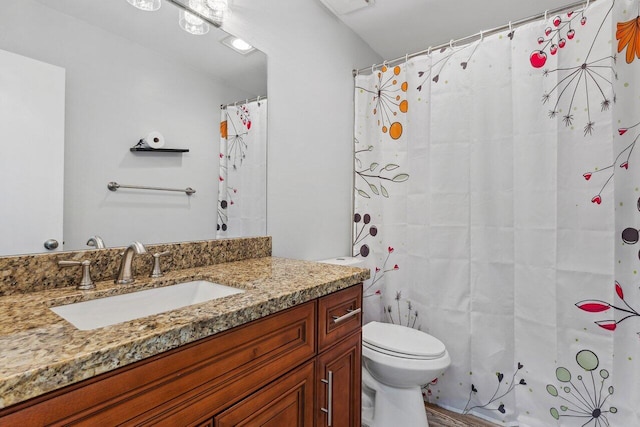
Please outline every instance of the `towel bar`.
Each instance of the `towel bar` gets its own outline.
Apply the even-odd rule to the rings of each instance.
[[[144,186],[128,185],[120,184],[113,182],[109,182],[107,186],[110,191],[116,191],[120,188],[135,189],[150,190],[169,191],[180,192],[184,192],[189,196],[195,193],[197,191],[188,186],[186,189],[177,189],[158,187]]]

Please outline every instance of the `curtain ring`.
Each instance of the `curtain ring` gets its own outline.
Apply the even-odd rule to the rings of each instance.
[[[406,54],[405,55],[405,66],[407,65],[408,61],[408,56],[410,55]]]
[[[545,10],[544,16],[544,20],[547,21],[548,17],[548,10],[549,9]]]
[[[427,51],[427,55],[430,56],[431,54],[432,46],[429,46]]]
[[[451,38],[449,45],[450,49],[453,49],[453,44],[454,40],[452,39]]]
[[[371,73],[373,74],[375,71],[375,65],[377,64],[373,64],[371,68]]]
[[[480,31],[480,42],[481,42],[483,41],[484,33],[483,31]]]
[[[256,99],[256,102],[259,102],[260,100],[260,96],[258,95]]]
[[[249,102],[248,97],[245,101],[245,105],[247,105]]]
[[[591,0],[587,0],[585,8],[585,10],[589,7],[590,1]]]
[[[513,22],[509,21],[509,29],[510,33],[513,32],[512,23]]]

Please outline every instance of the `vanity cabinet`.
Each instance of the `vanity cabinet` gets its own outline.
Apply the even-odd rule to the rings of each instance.
[[[361,414],[361,358],[362,294],[360,285],[318,299],[318,348],[316,382],[317,409],[316,414],[316,427],[359,427]]]
[[[110,425],[224,427],[239,426],[326,427],[330,420],[333,427],[360,427],[360,394],[361,314],[352,312],[361,308],[361,285],[357,285],[175,349],[0,410],[0,425],[32,426],[53,425],[95,426]]]

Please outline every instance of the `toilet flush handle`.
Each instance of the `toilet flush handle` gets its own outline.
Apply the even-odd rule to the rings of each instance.
[[[348,309],[346,314],[342,316],[333,316],[333,319],[334,323],[339,323],[348,319],[360,313],[361,312],[361,308],[356,308],[358,309]]]

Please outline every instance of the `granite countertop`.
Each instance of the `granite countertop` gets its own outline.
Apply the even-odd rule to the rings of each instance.
[[[132,285],[115,285],[112,280],[98,283],[95,291],[79,291],[69,287],[25,294],[0,297],[0,408],[5,407],[160,353],[353,285],[369,278],[370,272],[365,269],[270,257],[265,257],[174,271],[158,279],[138,277]],[[192,280],[206,280],[242,289],[246,292],[167,312],[89,331],[80,331],[48,309],[50,307],[143,289],[169,285]]]

